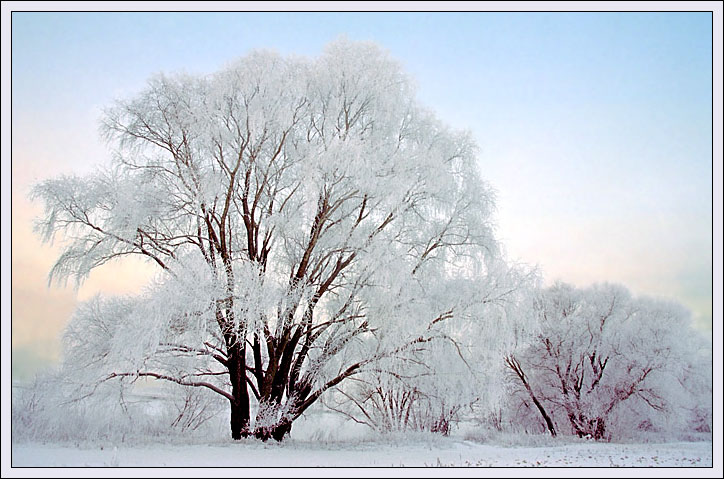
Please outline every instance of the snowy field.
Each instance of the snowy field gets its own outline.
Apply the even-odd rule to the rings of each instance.
[[[576,443],[542,447],[502,446],[487,445],[459,439],[411,441],[404,445],[394,441],[350,442],[325,443],[289,440],[282,444],[251,441],[232,442],[207,445],[87,446],[74,447],[39,444],[15,444],[12,449],[12,467],[123,467],[128,466],[139,467],[304,467],[317,466],[340,467],[398,467],[402,466],[431,467],[449,466],[458,467],[668,467],[712,467],[712,442],[686,442],[659,444]]]

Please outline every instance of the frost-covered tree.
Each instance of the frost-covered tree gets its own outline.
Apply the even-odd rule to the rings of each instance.
[[[691,328],[688,312],[679,305],[649,298],[634,298],[624,287],[605,284],[579,290],[563,283],[541,291],[531,302],[524,328],[519,335],[521,341],[503,359],[517,387],[515,407],[531,409],[551,435],[570,432],[579,436],[597,439],[609,438],[613,429],[619,436],[637,429],[655,428],[683,417],[686,424],[697,408],[707,409],[706,405],[698,402],[706,397],[695,390],[706,382],[700,336]],[[530,414],[518,413],[519,418],[531,418]]]
[[[146,377],[210,389],[230,403],[232,437],[283,438],[293,422],[328,389],[373,368],[382,361],[401,361],[435,341],[453,341],[445,327],[474,301],[462,286],[487,273],[500,257],[489,223],[494,197],[477,172],[474,144],[468,134],[451,131],[416,103],[410,81],[388,55],[375,46],[341,41],[331,44],[318,59],[289,58],[258,51],[209,76],[158,75],[135,97],[119,102],[105,112],[102,131],[117,151],[112,165],[87,177],[63,177],[39,183],[33,193],[46,204],[39,230],[49,242],[60,232],[67,242],[50,275],[53,280],[82,282],[94,268],[116,258],[140,255],[157,266],[159,273],[144,294],[131,298],[96,298],[79,307],[65,335],[64,363],[90,387],[104,381]]]

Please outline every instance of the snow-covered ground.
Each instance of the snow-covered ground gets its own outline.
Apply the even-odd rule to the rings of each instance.
[[[654,444],[573,443],[542,447],[518,446],[510,447],[482,444],[462,439],[418,440],[403,443],[395,441],[355,441],[329,442],[288,440],[281,444],[270,442],[246,441],[197,445],[175,445],[171,444],[83,446],[48,445],[33,443],[12,445],[12,467],[34,467],[61,466],[70,467],[111,466],[171,467],[180,466],[223,467],[306,467],[310,466],[353,467],[441,466],[472,467],[712,467],[712,442],[686,442]]]

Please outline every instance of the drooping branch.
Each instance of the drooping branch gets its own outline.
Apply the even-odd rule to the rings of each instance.
[[[191,381],[173,377],[168,375],[151,372],[142,372],[138,371],[133,373],[112,373],[103,380],[109,380],[118,377],[150,377],[175,383],[186,386],[203,387],[207,388],[223,396],[231,401],[235,400],[232,395],[217,386],[207,382],[199,381]]]

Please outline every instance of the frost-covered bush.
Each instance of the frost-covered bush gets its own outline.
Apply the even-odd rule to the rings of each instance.
[[[158,382],[138,381],[106,382],[98,385],[90,396],[70,375],[56,371],[51,371],[35,377],[33,381],[12,386],[12,439],[17,442],[32,441],[71,442],[80,443],[172,440],[176,437],[194,435],[208,439],[224,437],[219,433],[219,423],[228,421],[223,403],[213,394],[193,388],[182,391],[173,391]]]
[[[339,388],[324,401],[325,406],[349,418],[355,422],[366,425],[379,432],[425,431],[447,435],[460,419],[461,409],[471,408],[477,400],[468,388],[462,388],[460,384],[455,385],[448,389],[439,389],[430,381],[425,381],[413,375],[406,377],[402,371],[392,374],[388,372],[377,371],[358,376],[343,389]],[[461,378],[451,371],[442,377],[449,380]]]
[[[353,421],[382,432],[407,431],[428,431],[448,436],[460,422],[475,420],[490,413],[505,399],[504,370],[499,360],[499,353],[514,337],[514,327],[521,301],[528,296],[537,279],[535,273],[519,266],[512,267],[500,261],[497,265],[489,265],[487,275],[464,280],[459,271],[447,277],[440,271],[438,284],[425,286],[423,290],[409,288],[410,300],[422,305],[422,310],[435,304],[436,297],[460,298],[455,317],[443,315],[439,318],[436,340],[376,363],[376,369],[359,375],[338,388],[325,399],[325,405]],[[368,339],[372,344],[385,339],[376,335]]]

